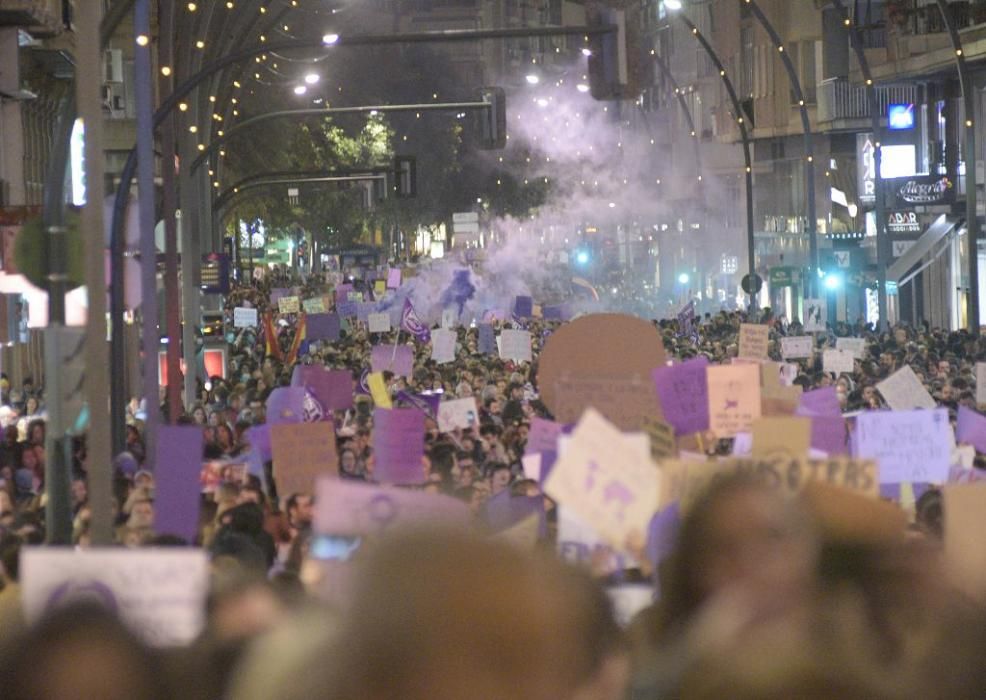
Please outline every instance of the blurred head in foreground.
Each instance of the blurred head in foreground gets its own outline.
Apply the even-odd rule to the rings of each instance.
[[[338,700],[433,700],[475,697],[487,700],[614,700],[624,693],[627,671],[621,638],[606,596],[586,577],[553,560],[539,558],[504,545],[476,537],[448,532],[405,535],[380,542],[364,561],[357,575],[353,605],[344,613],[336,639],[327,645],[320,664],[297,676],[279,697],[293,700],[328,697]]]

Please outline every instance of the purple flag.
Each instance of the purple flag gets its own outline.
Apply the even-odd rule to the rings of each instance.
[[[252,426],[247,431],[247,439],[251,447],[260,455],[261,459],[265,462],[271,461],[273,456],[272,451],[269,424],[265,423],[264,424]]]
[[[397,393],[396,399],[411,408],[415,408],[423,412],[427,417],[437,421],[437,416],[441,400],[441,394],[413,394],[402,390]]]
[[[514,313],[518,318],[530,318],[533,314],[533,301],[531,296],[518,296],[515,298]]]
[[[424,522],[440,522],[453,526],[467,527],[472,519],[469,507],[462,501],[447,496],[399,488],[376,486],[332,478],[322,478],[317,482],[314,527],[315,532],[323,534],[346,535],[368,535],[377,534],[387,530],[404,528]]]
[[[322,314],[309,314],[306,318],[306,338],[310,341],[322,341],[335,342],[340,339],[340,319],[338,314],[334,313],[324,313]]]
[[[832,456],[849,454],[847,442],[847,433],[845,419],[839,414],[838,416],[811,416],[811,447],[825,452]]]
[[[803,393],[800,398],[799,405],[795,413],[799,416],[841,416],[841,409],[836,392],[835,387],[829,386]]]
[[[404,484],[420,484],[426,480],[423,464],[424,446],[425,414],[416,409],[385,409],[379,408],[374,411],[373,447],[375,459],[374,478],[381,483]]]
[[[328,370],[320,365],[295,365],[292,376],[292,387],[304,387],[311,393],[325,411],[345,410],[352,407],[353,389],[353,381],[350,372],[345,370]]]
[[[980,453],[986,453],[986,417],[964,406],[960,406],[958,412],[955,438],[957,442],[972,445]]]
[[[497,355],[498,351],[494,330],[491,324],[487,323],[483,323],[478,326],[478,349],[480,353]]]
[[[354,291],[353,284],[339,284],[335,288],[335,298],[337,303],[348,301],[348,296],[349,292]]]
[[[164,425],[159,428],[155,477],[155,531],[159,534],[170,534],[182,537],[190,544],[194,542],[198,529],[201,485],[199,480],[202,468],[203,434],[201,427],[171,426]]]
[[[371,356],[371,367],[373,372],[390,371],[396,375],[411,378],[413,370],[414,353],[412,348],[406,345],[397,345],[395,354],[394,345],[377,345],[372,347]]]
[[[707,358],[701,357],[670,367],[660,367],[653,370],[652,377],[667,422],[675,428],[676,434],[683,435],[707,430],[709,426],[707,369],[708,363]]]
[[[400,328],[414,336],[419,341],[425,343],[430,342],[430,329],[420,321],[409,298],[405,298],[401,319]]]
[[[266,405],[266,418],[268,424],[295,423],[303,422],[305,404],[306,390],[302,387],[280,387],[273,390],[268,397]]]

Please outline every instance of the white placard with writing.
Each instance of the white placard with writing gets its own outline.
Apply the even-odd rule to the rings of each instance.
[[[450,432],[457,429],[468,429],[478,425],[478,413],[477,406],[474,396],[440,403],[437,416],[438,427],[441,432]]]
[[[235,328],[257,327],[258,323],[258,313],[257,308],[235,307],[233,317],[233,324]]]
[[[500,343],[500,358],[506,360],[511,360],[528,362],[532,362],[531,337],[529,331],[508,329],[502,332],[499,339]]]
[[[387,313],[371,313],[367,316],[369,331],[372,333],[385,333],[391,331],[391,326],[390,315]]]
[[[947,410],[938,409],[933,411],[917,410],[874,411],[864,412],[857,417],[857,429],[855,437],[856,456],[876,460],[879,467],[879,479],[881,483],[942,483],[947,479],[950,465],[952,432]]]
[[[781,339],[781,354],[784,359],[792,359],[809,358],[813,355],[814,339],[810,336],[796,336],[792,337],[786,337]]]
[[[823,332],[826,330],[827,316],[827,301],[823,298],[817,299],[804,299],[805,316],[803,324],[804,331],[809,333],[816,332]]]
[[[660,488],[659,471],[649,458],[644,458],[633,442],[628,443],[621,432],[591,407],[585,412],[545,483],[546,492],[558,502],[581,517],[614,549],[624,549],[630,536],[643,536],[659,502]]]
[[[26,619],[32,623],[55,608],[76,602],[99,603],[115,611],[133,631],[153,646],[185,646],[199,635],[204,623],[205,601],[209,585],[209,565],[205,551],[198,549],[97,549],[78,550],[55,548],[30,547],[23,550],[20,563],[21,593]]]
[[[455,360],[456,332],[446,329],[438,329],[431,332],[432,350],[432,359],[439,364],[452,362]]]
[[[740,328],[739,343],[739,357],[753,359],[766,359],[768,356],[769,334],[769,330],[768,326],[759,324],[741,324]]]
[[[278,305],[279,313],[284,314],[298,313],[300,309],[300,299],[296,296],[291,296],[287,297],[283,297],[278,300]]]
[[[852,373],[854,370],[854,355],[848,350],[833,349],[829,348],[824,350],[823,355],[823,371],[837,374],[846,373]]]
[[[840,350],[845,350],[851,352],[856,359],[863,359],[865,355],[866,341],[862,338],[836,338],[836,348]]]
[[[937,405],[935,401],[925,388],[909,364],[905,366],[875,386],[891,408],[896,411],[901,411],[916,408],[934,409]]]

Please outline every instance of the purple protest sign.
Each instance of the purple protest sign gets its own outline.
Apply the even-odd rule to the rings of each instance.
[[[972,445],[980,453],[986,453],[986,417],[964,406],[960,406],[958,412],[955,437],[957,442]]]
[[[247,439],[250,445],[257,454],[261,457],[262,461],[267,462],[272,460],[272,450],[269,424],[265,423],[264,424],[252,426],[247,431]]]
[[[389,268],[387,275],[387,289],[398,289],[401,285],[401,272],[400,268]]]
[[[811,416],[811,447],[825,452],[832,456],[849,454],[847,442],[847,433],[845,419],[841,415],[837,416]]]
[[[986,471],[974,468],[968,469],[958,465],[950,465],[947,483],[973,483],[986,481]]]
[[[272,288],[270,295],[270,302],[271,306],[276,308],[280,299],[287,297],[292,296],[292,290],[289,288]]]
[[[348,301],[348,296],[349,292],[354,291],[353,284],[339,284],[335,288],[335,296],[337,303],[340,302]]]
[[[795,414],[799,416],[841,416],[841,409],[835,387],[829,386],[803,393],[801,396]]]
[[[396,397],[399,402],[405,406],[418,409],[424,413],[426,417],[436,420],[441,402],[441,394],[415,394],[402,390],[398,392]]]
[[[567,312],[567,307],[564,305],[557,305],[555,306],[545,306],[542,311],[543,319],[546,320],[551,320],[562,321],[566,320]]]
[[[450,526],[468,527],[473,519],[468,505],[461,501],[447,496],[392,487],[376,486],[341,479],[323,478],[317,482],[314,521],[314,531],[320,534],[351,535],[364,535],[377,534],[390,529],[400,529],[426,522],[442,523]]]
[[[564,426],[553,421],[534,417],[531,422],[524,454],[526,455],[535,453],[556,452],[558,436],[563,433]]]
[[[194,543],[199,523],[199,508],[201,496],[200,474],[202,469],[203,433],[201,427],[173,426],[164,425],[159,427],[155,476],[154,528],[158,534],[170,534],[182,537],[189,543]]]
[[[539,537],[543,537],[546,533],[546,521],[544,507],[544,500],[542,496],[513,496],[508,488],[488,500],[484,506],[482,514],[491,532],[499,532],[509,528],[532,516],[537,516],[539,520]]]
[[[319,365],[296,365],[292,375],[291,387],[303,387],[308,389],[323,408],[328,411],[345,410],[352,407],[353,391],[353,381],[351,373],[345,370],[327,370]]]
[[[480,353],[494,355],[498,353],[495,334],[494,330],[491,324],[483,323],[478,326],[478,349]]]
[[[306,318],[306,336],[308,341],[322,341],[335,342],[340,339],[340,319],[338,314],[334,313],[325,313],[323,314],[309,314]]]
[[[339,316],[351,318],[357,316],[358,310],[358,305],[356,301],[338,300],[336,304],[336,309]]]
[[[709,425],[707,367],[708,359],[701,357],[670,367],[659,367],[653,370],[652,377],[666,421],[674,427],[677,435],[684,435],[707,430]]]
[[[425,481],[425,474],[423,465],[425,418],[424,413],[416,409],[385,409],[379,408],[374,411],[373,449],[375,458],[374,477],[380,483],[407,484],[418,484]]]
[[[357,307],[356,314],[357,320],[364,323],[368,323],[369,314],[377,312],[377,304],[374,302],[357,302],[356,307]]]
[[[673,553],[678,530],[680,525],[680,505],[676,500],[655,514],[649,524],[646,548],[648,558],[655,567]]]
[[[413,371],[414,352],[412,348],[406,345],[398,345],[395,352],[394,345],[378,345],[372,347],[371,356],[371,367],[373,372],[390,371],[396,375],[410,378]]]
[[[273,390],[267,399],[266,408],[267,424],[298,423],[303,421],[306,390],[302,387],[280,387]]]
[[[515,298],[514,313],[518,318],[530,318],[533,314],[533,301],[531,296],[518,296]]]

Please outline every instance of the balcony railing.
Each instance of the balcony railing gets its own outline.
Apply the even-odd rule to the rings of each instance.
[[[909,35],[919,35],[945,33],[947,29],[938,6],[934,3],[919,5],[918,0],[891,0],[887,5],[888,26],[896,28],[897,33]],[[986,21],[986,7],[981,3],[974,3],[969,0],[953,0],[949,5],[949,10],[958,29],[963,29]]]
[[[867,119],[871,116],[865,87],[853,85],[845,78],[834,78],[823,81],[819,86],[818,95],[818,122],[823,123],[839,120]],[[918,86],[906,85],[892,86],[877,86],[877,97],[880,114],[886,114],[888,104],[913,103],[918,100]]]

